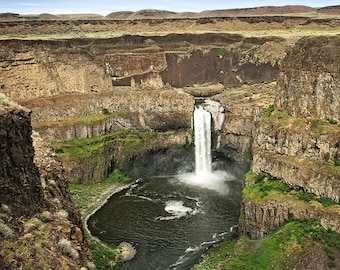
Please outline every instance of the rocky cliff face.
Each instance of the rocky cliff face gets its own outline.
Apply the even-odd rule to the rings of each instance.
[[[38,131],[46,141],[50,142],[70,140],[76,138],[86,138],[96,136],[101,136],[109,132],[116,131],[121,129],[130,130],[151,130],[158,131],[188,129],[191,127],[191,117],[194,101],[193,97],[179,90],[147,90],[143,91],[133,90],[127,87],[122,87],[106,93],[74,94],[61,95],[54,97],[36,99],[20,103],[32,110],[32,121],[34,129]]]
[[[86,93],[97,92],[105,92],[112,89],[112,85],[125,85],[141,88],[160,87],[169,84],[175,87],[215,82],[223,82],[227,84],[240,84],[244,82],[252,82],[269,81],[275,79],[278,71],[278,66],[284,55],[286,44],[284,39],[276,37],[248,38],[234,34],[171,34],[164,36],[125,36],[108,39],[37,40],[1,40],[0,45],[1,62],[0,71],[1,90],[10,98],[16,100],[22,100],[74,92]]]
[[[225,109],[225,118],[220,132],[218,141],[216,143],[217,150],[234,159],[240,163],[247,163],[249,166],[252,155],[252,143],[256,127],[261,118],[263,110],[273,103],[276,83],[261,83],[263,84],[244,85],[240,87],[227,88],[223,93],[214,96],[213,98],[221,103]]]
[[[30,112],[22,108],[5,106],[1,108],[0,120],[1,132],[1,176],[1,191],[2,189],[1,203],[11,206],[11,210],[13,214],[18,217],[24,215],[32,216],[40,209],[48,206],[48,204],[43,195],[43,191],[40,182],[38,170],[33,161],[34,155],[31,136],[32,128],[30,122]]]
[[[282,63],[278,78],[278,92],[276,96],[275,104],[278,109],[286,110],[295,117],[313,117],[340,122],[340,68],[340,52],[339,54],[340,40],[339,35],[333,36],[309,37],[303,38],[296,43],[294,47],[287,55]]]
[[[280,111],[267,111],[254,134],[252,170],[259,173],[264,173],[284,182],[290,186],[321,197],[328,198],[338,202],[340,191],[339,151],[340,141],[340,128],[337,123],[339,114],[339,77],[338,68],[340,36],[326,37],[305,38],[297,43],[284,60],[279,77],[275,103]],[[291,218],[317,218],[324,227],[339,231],[333,220],[339,220],[339,212],[335,209],[315,209],[310,205],[306,208],[301,201],[293,200],[286,196],[286,201],[279,201],[276,197],[260,203],[247,199],[243,203],[243,212],[246,222],[245,231],[254,237],[261,236],[271,231]]]
[[[339,208],[325,209],[318,203],[309,203],[297,200],[287,195],[275,195],[277,196],[264,200],[260,205],[251,200],[246,200],[243,204],[242,218],[244,219],[241,224],[242,230],[248,234],[253,240],[264,236],[285,224],[288,220],[295,219],[318,219],[323,227],[340,233],[340,213]]]
[[[34,146],[32,145],[30,117],[29,111],[6,100],[2,99],[3,105],[0,105],[0,124],[1,158],[2,156],[0,175],[1,201],[0,218],[0,269],[33,269],[42,268],[55,269],[59,268],[78,269],[82,268],[93,269],[93,264],[82,229],[80,214],[70,199],[62,165],[53,152],[42,140],[38,135],[34,135]]]

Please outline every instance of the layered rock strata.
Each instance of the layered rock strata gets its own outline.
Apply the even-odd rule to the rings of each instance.
[[[340,141],[340,128],[337,123],[339,114],[339,76],[338,69],[340,36],[328,37],[322,37],[304,38],[295,45],[284,60],[278,81],[278,90],[276,94],[275,103],[279,110],[267,112],[254,134],[252,170],[259,173],[264,173],[281,181],[296,189],[338,202],[340,191],[339,151]],[[338,207],[328,209],[324,207],[307,206],[297,199],[292,199],[288,196],[278,202],[278,197],[273,197],[263,202],[256,202],[245,198],[243,204],[243,219],[246,220],[245,231],[254,237],[263,236],[278,227],[291,218],[317,218],[324,227],[339,232],[339,214]]]
[[[195,84],[214,83],[222,82],[226,84],[241,84],[245,82],[258,82],[275,80],[279,64],[284,56],[287,43],[283,38],[275,37],[248,38],[235,34],[222,34],[207,33],[199,35],[191,34],[171,34],[163,36],[127,36],[105,39],[38,40],[0,40],[0,71],[1,91],[13,100],[23,100],[74,92],[89,93],[106,92],[112,90],[112,85],[119,86],[131,86],[138,89],[153,88],[159,88],[168,85],[176,87],[182,87]]]
[[[216,146],[217,150],[222,152],[227,156],[232,158],[241,164],[246,162],[249,166],[252,156],[252,145],[253,139],[258,122],[261,120],[263,110],[273,103],[276,83],[264,83],[262,84],[244,85],[240,87],[227,88],[223,93],[213,96],[213,99],[219,101],[225,109],[224,113],[225,117],[221,130],[219,133],[219,138],[216,142]]]
[[[159,131],[189,129],[191,128],[191,117],[194,101],[193,97],[179,90],[158,90],[136,91],[126,87],[122,87],[109,92],[103,93],[80,94],[78,93],[61,95],[53,97],[36,99],[20,103],[32,110],[32,121],[34,129],[38,131],[45,140],[49,142],[62,141],[70,140],[76,138],[86,138],[96,136],[101,136],[107,133],[122,129],[129,130],[148,130]]]

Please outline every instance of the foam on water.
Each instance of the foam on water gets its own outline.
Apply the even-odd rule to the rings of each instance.
[[[176,219],[189,215],[195,215],[201,212],[198,208],[195,208],[195,209],[185,206],[183,201],[177,201],[171,200],[166,202],[164,210],[170,214],[172,215],[170,216],[162,216],[156,217],[156,220],[171,220]]]

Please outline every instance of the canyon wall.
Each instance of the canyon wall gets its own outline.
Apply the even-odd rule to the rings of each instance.
[[[127,87],[122,87],[103,93],[93,93],[83,94],[75,93],[46,98],[42,98],[21,102],[22,105],[32,110],[32,120],[33,128],[38,131],[45,140],[49,142],[64,141],[76,138],[86,138],[96,136],[101,136],[109,132],[116,131],[121,129],[130,130],[138,130],[145,131],[149,130],[158,131],[191,129],[192,110],[194,105],[194,101],[193,97],[179,90],[147,90],[143,91],[133,90]]]
[[[202,88],[205,94],[224,92],[225,86],[276,80],[279,65],[285,53],[288,43],[284,38],[272,37],[248,38],[237,34],[206,33],[202,34],[170,34],[162,36],[153,36],[125,35],[120,37],[99,39],[83,38],[52,40],[0,40],[0,70],[1,92],[32,111],[32,122],[34,130],[38,131],[45,141],[50,143],[101,136],[124,129],[130,130],[164,132],[171,130],[178,130],[177,141],[184,145],[189,141],[191,136],[181,130],[191,130],[195,94],[189,93],[188,89]],[[249,118],[252,123],[262,109],[250,109],[251,104],[244,110],[238,111],[237,106],[230,105],[228,109],[237,113],[227,115],[227,130],[222,132],[222,127],[216,140],[223,142],[220,148],[227,155],[239,161],[250,160],[250,148],[252,127],[244,127],[242,119]],[[78,182],[81,176],[85,182],[103,181],[113,167],[114,160],[109,145],[104,159],[96,158],[97,162],[87,161],[77,167],[66,165],[69,179]],[[164,141],[157,149],[170,147]]]
[[[232,158],[240,163],[249,166],[252,159],[252,148],[254,135],[259,121],[261,120],[263,111],[274,101],[274,95],[276,88],[276,82],[266,83],[247,85],[243,85],[239,87],[231,87],[222,93],[213,96],[213,99],[221,103],[225,110],[225,120],[220,131],[218,133],[218,137],[215,141],[215,146],[217,150],[222,152],[227,156]]]
[[[309,37],[304,38],[298,41],[293,48],[287,55],[282,63],[278,78],[278,92],[276,96],[275,104],[278,109],[287,110],[292,116],[299,117],[313,117],[340,122],[340,56],[339,52],[340,42],[339,35],[335,36],[322,36],[317,38]]]
[[[339,148],[340,144],[339,109],[339,87],[340,77],[337,69],[339,65],[340,54],[339,49],[340,36],[325,37],[307,37],[298,42],[285,58],[279,76],[275,104],[276,108],[273,107],[264,114],[254,133],[252,171],[259,173],[264,173],[281,181],[298,190],[313,194],[318,198],[327,198],[339,203],[340,195],[340,178],[339,163],[340,155]],[[339,221],[340,214],[337,207],[323,208],[312,206],[312,202],[305,204],[297,199],[293,199],[287,195],[283,200],[278,201],[278,196],[259,203],[245,197],[243,204],[243,221],[245,221],[245,232],[254,237],[263,236],[284,223],[291,218],[317,218],[324,227],[340,232],[339,227],[335,226]]]
[[[9,101],[1,95],[0,116],[1,165],[0,176],[1,199],[0,218],[0,269],[6,269],[69,268],[67,269],[93,268],[93,264],[82,229],[82,224],[80,215],[69,195],[63,167],[53,151],[43,141],[37,134],[32,134],[32,130],[29,111]]]
[[[160,88],[165,85],[180,87],[196,84],[223,82],[225,84],[241,84],[245,82],[253,82],[270,81],[275,79],[278,71],[278,66],[284,55],[286,45],[284,38],[274,37],[248,38],[235,34],[171,34],[163,36],[132,36],[128,35],[116,38],[96,39],[34,40],[0,40],[0,71],[1,91],[13,100],[24,100],[42,97],[47,97],[60,94],[78,92],[82,93],[101,92],[112,90],[112,85],[120,86],[125,85],[141,88]]]

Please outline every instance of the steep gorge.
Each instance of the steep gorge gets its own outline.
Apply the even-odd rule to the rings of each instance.
[[[275,80],[278,68],[289,42],[282,38],[274,37],[249,38],[236,34],[213,33],[203,34],[170,34],[163,36],[151,36],[127,35],[120,37],[103,39],[27,40],[2,40],[0,46],[2,52],[1,63],[1,91],[32,111],[32,126],[47,142],[52,143],[100,136],[123,129],[128,130],[162,132],[175,131],[169,144],[164,140],[158,140],[159,145],[148,150],[183,146],[191,140],[192,113],[194,104],[194,96],[207,96],[224,91],[226,85],[236,85]],[[100,182],[108,175],[116,161],[112,156],[113,151],[109,145],[103,158],[96,158],[83,162],[64,163],[69,179],[76,182]],[[225,151],[226,155],[243,162],[245,152],[249,154],[250,132],[246,131],[246,146],[241,150]],[[233,136],[236,145],[226,148],[237,149],[244,143],[237,138],[239,131],[226,132],[227,136]],[[76,177],[80,171],[86,172]],[[248,117],[253,117],[250,110]],[[92,153],[98,157],[99,153]]]
[[[63,160],[67,178],[71,181],[87,183],[100,182],[107,177],[120,160],[129,159],[149,152],[184,146],[191,141],[191,119],[195,96],[206,96],[220,102],[225,110],[225,120],[216,135],[215,147],[219,151],[241,163],[249,163],[253,171],[273,177],[299,190],[338,201],[340,192],[339,171],[339,121],[339,36],[305,38],[297,42],[284,59],[286,49],[291,46],[285,38],[271,37],[247,38],[237,34],[209,34],[200,35],[175,34],[163,36],[125,36],[107,39],[37,40],[3,40],[0,44],[1,58],[0,87],[2,92],[30,110],[34,130],[38,131],[45,142],[57,144],[56,150],[63,151],[69,141],[78,143],[77,138],[87,146],[95,148],[89,155],[67,164],[68,153],[59,153]],[[51,229],[58,223],[70,229],[61,229],[62,237],[70,240],[82,255],[73,262],[63,254],[57,265],[64,260],[74,267],[85,266],[90,259],[81,230],[80,218],[68,196],[64,172],[53,151],[39,146],[42,142],[36,134],[36,163],[40,168],[40,179],[32,160],[33,154],[30,139],[29,112],[24,109],[10,111],[6,106],[3,127],[10,127],[13,122],[22,122],[28,129],[16,139],[12,132],[2,132],[11,142],[3,145],[9,162],[1,164],[15,168],[12,179],[24,176],[24,187],[10,187],[7,182],[10,173],[2,178],[9,194],[13,194],[13,189],[23,191],[15,205],[9,196],[2,204],[14,209],[13,216],[4,213],[3,222],[21,222],[19,212],[26,205],[30,205],[27,218],[36,217],[42,220],[40,210],[45,209],[52,213],[53,219],[40,224],[39,230]],[[339,211],[337,207],[325,209],[315,202],[305,203],[294,198],[279,195],[259,202],[250,197],[244,197],[241,221],[244,232],[254,238],[266,235],[292,218],[317,218],[324,227],[339,232]],[[116,132],[122,129],[144,133],[153,132],[158,136],[130,138],[129,145],[138,144],[131,152],[115,141]],[[28,235],[19,225],[12,223],[13,228],[17,230],[19,242],[25,247],[25,239],[39,238],[35,231]],[[68,205],[66,210],[71,218],[56,217],[63,205]],[[4,265],[21,262],[1,254]],[[17,142],[25,141],[20,155],[14,150]],[[264,113],[271,104],[275,104],[275,109],[265,118]],[[57,245],[51,246],[49,250],[61,252]],[[14,249],[10,240],[5,240],[10,250]],[[21,164],[27,162],[27,170]],[[46,196],[52,198],[52,206]],[[55,238],[47,240],[57,243]],[[144,144],[139,148],[140,139]]]

